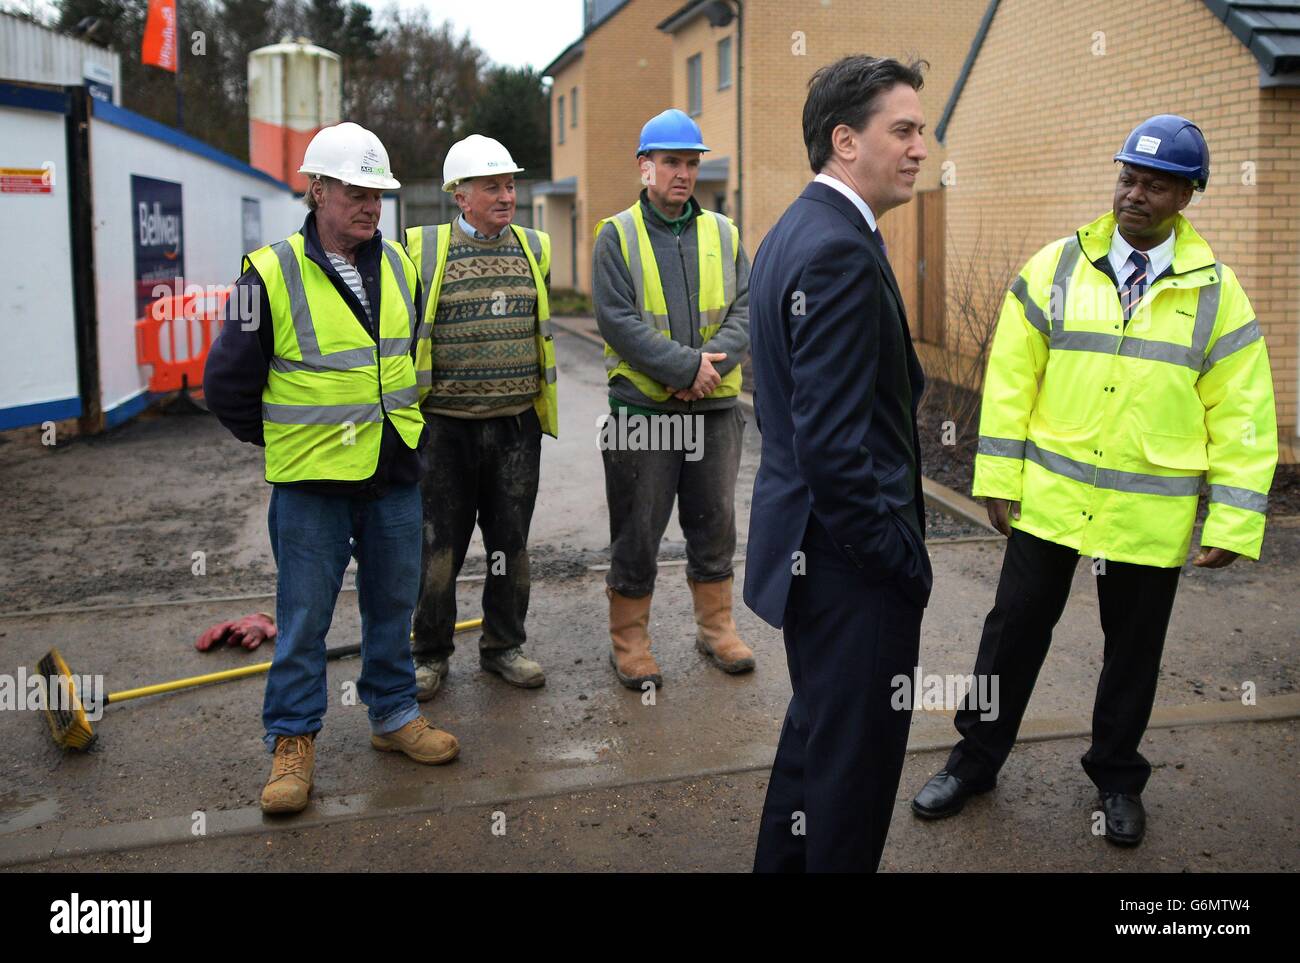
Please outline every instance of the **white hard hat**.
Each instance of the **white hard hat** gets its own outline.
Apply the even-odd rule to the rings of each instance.
[[[391,174],[388,153],[379,138],[372,132],[354,123],[345,122],[319,130],[307,146],[299,173],[332,177],[350,185],[371,189],[394,190],[402,186]]]
[[[444,179],[443,190],[449,193],[453,192],[457,183],[465,179],[482,176],[522,173],[524,169],[517,166],[506,148],[497,140],[478,134],[473,134],[459,141],[449,149],[444,162]]]

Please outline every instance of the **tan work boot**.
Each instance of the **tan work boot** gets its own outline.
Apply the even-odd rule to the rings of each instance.
[[[755,663],[753,652],[738,636],[732,613],[732,597],[733,577],[719,581],[698,582],[688,578],[693,597],[697,628],[697,649],[712,660],[722,670],[729,673],[739,673],[753,670]]]
[[[310,735],[277,736],[271,775],[261,794],[261,807],[263,812],[271,814],[299,812],[307,806],[312,784],[314,764],[314,741]]]
[[[459,745],[455,737],[448,733],[434,728],[422,715],[397,730],[380,735],[371,734],[371,745],[378,750],[401,752],[417,762],[434,765],[450,762],[458,755]]]
[[[652,595],[630,599],[607,586],[606,593],[610,601],[609,628],[612,645],[610,660],[620,683],[630,689],[641,690],[645,681],[651,681],[659,689],[663,684],[659,668],[651,653],[652,640],[647,632]]]

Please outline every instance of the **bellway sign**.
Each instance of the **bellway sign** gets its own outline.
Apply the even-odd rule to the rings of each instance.
[[[152,65],[175,73],[177,69],[177,17],[175,0],[150,0],[142,45],[141,63],[145,65]]]

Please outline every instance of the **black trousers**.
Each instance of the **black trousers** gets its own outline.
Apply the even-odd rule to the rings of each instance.
[[[993,779],[1010,753],[1056,625],[1064,609],[1079,559],[1077,551],[1013,528],[1006,550],[994,606],[986,619],[974,671],[977,677],[998,675],[997,719],[980,719],[980,709],[965,705],[957,711],[954,724],[963,738],[950,755],[946,769],[963,780],[981,782]],[[1105,561],[1096,578],[1104,646],[1103,663],[1093,711],[1091,747],[1080,762],[1100,792],[1142,793],[1152,769],[1138,749],[1153,706],[1163,645],[1181,570]]]
[[[527,541],[539,483],[541,425],[533,408],[520,415],[483,419],[466,419],[426,414],[429,438],[422,452],[423,472],[420,485],[424,511],[421,591],[413,619],[412,655],[445,660],[454,650],[453,637],[457,611],[456,584],[477,522],[483,533],[488,565],[482,605],[483,619],[480,650],[498,650],[522,645],[526,641],[525,621],[529,603],[530,581]]]
[[[923,608],[909,597],[895,577],[872,582],[842,556],[822,527],[813,518],[803,544],[807,573],[794,576],[784,621],[784,636],[793,693],[784,721],[761,818],[754,872],[874,872],[880,861],[895,803],[906,751],[912,708],[911,700],[895,709],[895,677],[912,678],[917,664]]]

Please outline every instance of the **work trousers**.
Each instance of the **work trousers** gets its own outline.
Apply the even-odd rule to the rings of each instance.
[[[267,524],[277,569],[276,621],[279,629],[265,691],[263,713],[266,747],[273,752],[276,736],[307,735],[320,731],[327,705],[326,638],[350,556],[357,559],[357,599],[361,617],[361,669],[356,692],[367,707],[372,732],[383,734],[400,728],[419,716],[414,670],[408,646],[411,617],[419,586],[421,506],[416,485],[396,485],[378,499],[314,494],[289,486],[273,487]]]
[[[746,420],[739,406],[729,408],[688,414],[656,415],[659,419],[679,419],[677,424],[667,421],[649,423],[642,438],[690,439],[692,448],[680,443],[665,450],[640,447],[635,433],[612,431],[601,434],[612,442],[602,446],[611,542],[611,567],[605,579],[609,586],[626,597],[641,598],[654,592],[659,548],[676,500],[679,522],[686,541],[686,576],[698,582],[720,581],[732,576],[736,539],[734,499]],[[612,419],[647,417],[615,413]],[[693,419],[687,429],[680,419]]]
[[[913,679],[918,658],[923,609],[899,576],[869,577],[844,557],[822,525],[812,517],[801,545],[807,570],[793,577],[783,623],[788,668],[793,692],[783,724],[761,817],[754,872],[874,872],[878,866],[892,817],[905,756],[913,701],[895,699],[897,679]]]
[[[447,659],[454,651],[453,636],[457,613],[456,585],[476,524],[481,528],[487,555],[487,572],[482,599],[483,625],[479,643],[480,651],[502,650],[523,645],[530,592],[528,537],[539,484],[541,425],[534,408],[522,414],[482,419],[468,419],[426,414],[430,438],[424,448],[421,488],[424,510],[423,541],[423,579],[415,613],[411,651],[416,658]]]
[[[987,616],[974,669],[977,693],[981,676],[998,676],[997,718],[982,719],[979,707],[964,704],[955,715],[955,725],[963,740],[951,751],[946,769],[965,782],[984,783],[993,780],[1010,753],[1056,625],[1066,605],[1079,556],[1075,550],[1013,528],[1006,550],[993,608]],[[1164,640],[1180,576],[1180,568],[1165,568],[1098,560],[1096,580],[1104,643],[1103,662],[1092,718],[1092,743],[1080,763],[1100,791],[1138,795],[1143,791],[1152,770],[1138,749],[1153,707]]]

